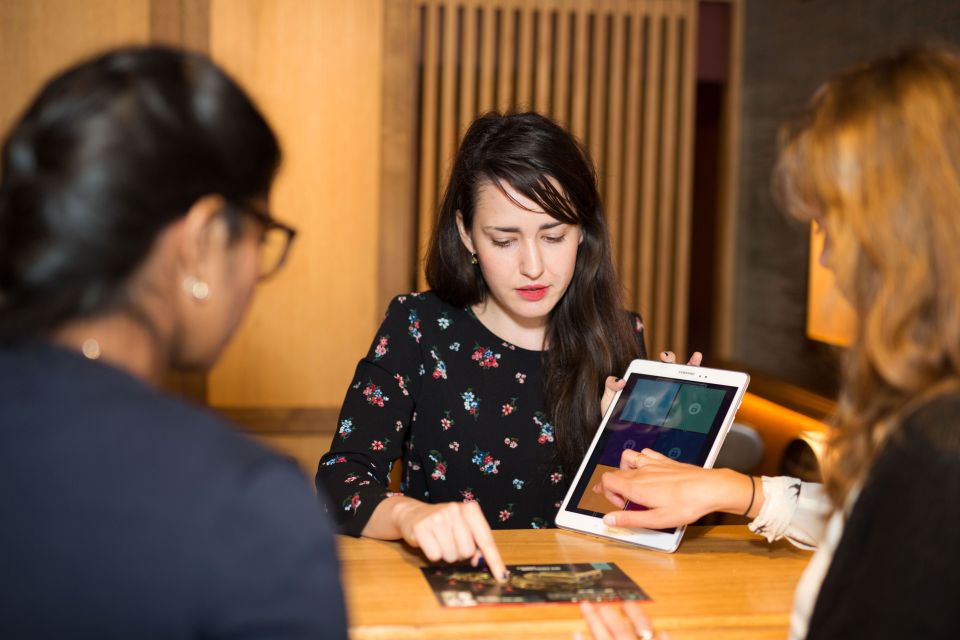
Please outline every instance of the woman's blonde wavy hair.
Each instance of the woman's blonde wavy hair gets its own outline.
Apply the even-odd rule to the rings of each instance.
[[[882,445],[896,435],[904,417],[931,397],[957,387],[960,380],[960,52],[944,48],[922,48],[908,51],[861,66],[839,75],[816,92],[802,118],[781,130],[779,159],[774,175],[774,189],[784,209],[799,220],[814,220],[826,228],[837,285],[851,303],[856,315],[856,338],[845,354],[840,395],[834,419],[836,427],[824,465],[825,485],[836,507],[844,505],[852,488],[863,482]]]

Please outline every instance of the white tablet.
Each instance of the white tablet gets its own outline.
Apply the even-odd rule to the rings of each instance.
[[[749,377],[746,373],[634,359],[624,376],[627,384],[613,399],[556,517],[556,524],[560,527],[672,553],[678,547],[685,527],[661,530],[631,529],[606,526],[602,520],[604,514],[618,509],[602,496],[591,491],[603,473],[618,469],[622,452],[627,449],[638,451],[648,447],[676,460],[709,468],[715,461],[748,385]],[[628,503],[628,508],[641,509],[645,507]]]

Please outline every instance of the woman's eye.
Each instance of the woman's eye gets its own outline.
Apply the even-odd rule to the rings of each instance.
[[[491,241],[493,245],[497,247],[504,248],[508,247],[513,241],[509,239],[504,240],[492,239]]]
[[[550,243],[557,243],[562,242],[565,238],[565,234],[554,236],[543,236],[544,240]]]

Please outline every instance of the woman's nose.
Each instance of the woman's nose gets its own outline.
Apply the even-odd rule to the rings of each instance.
[[[540,249],[536,239],[525,243],[522,251],[520,269],[521,274],[533,280],[539,277],[543,272],[543,262],[540,253]]]

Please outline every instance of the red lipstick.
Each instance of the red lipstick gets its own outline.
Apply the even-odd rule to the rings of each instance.
[[[529,301],[538,301],[545,297],[549,287],[545,285],[530,285],[516,289],[520,296]]]

